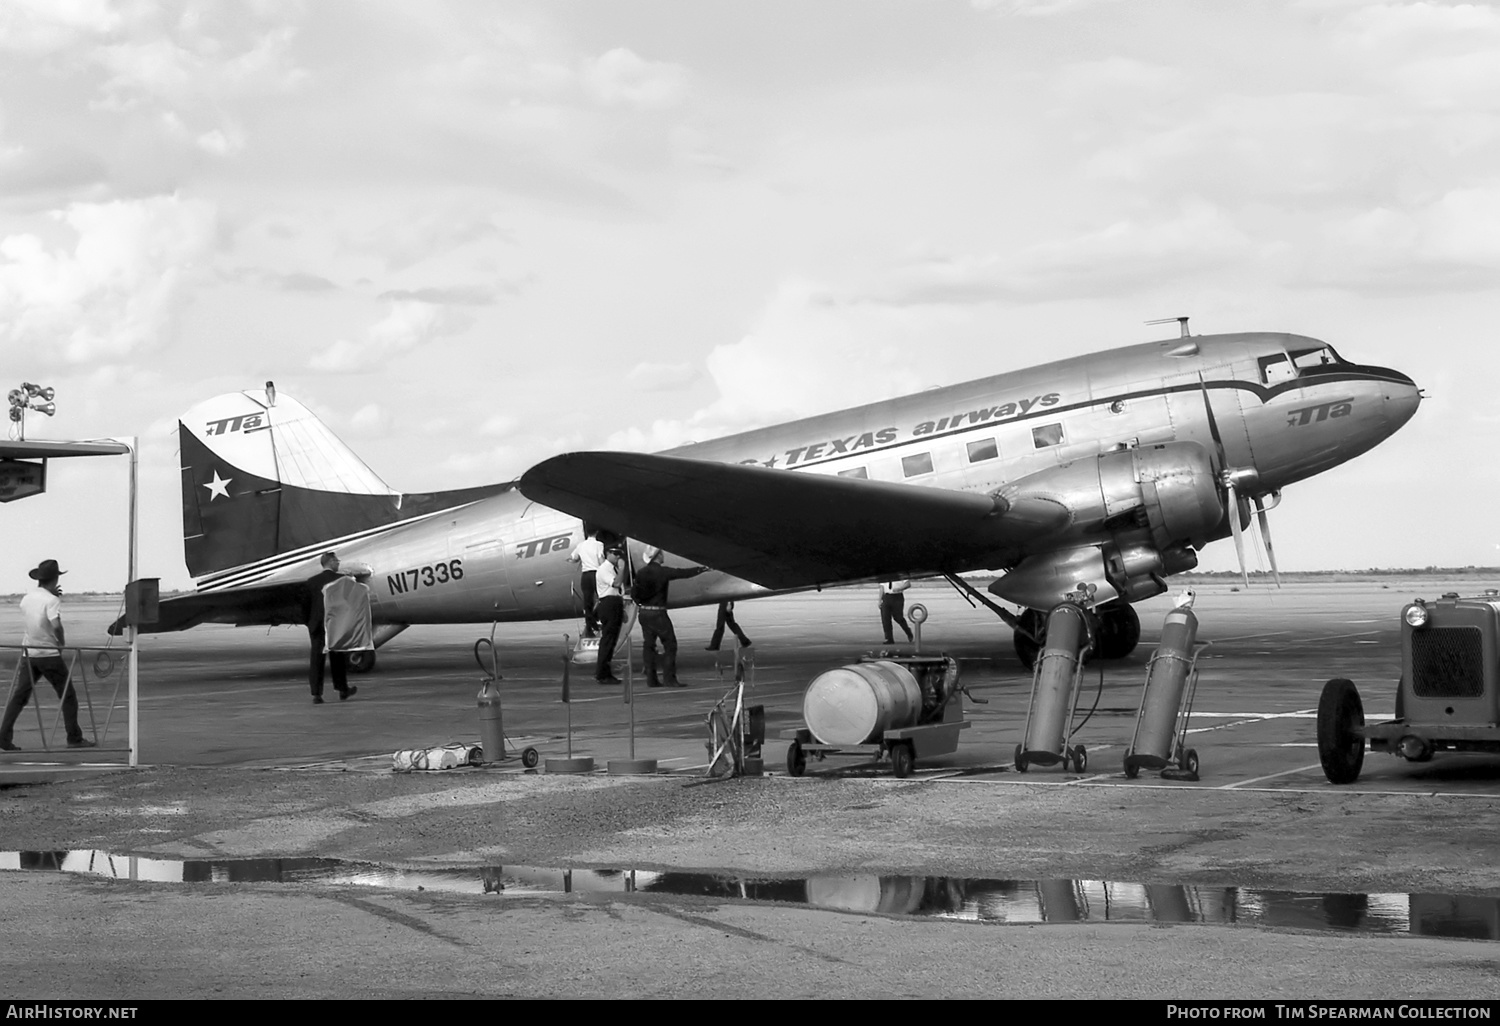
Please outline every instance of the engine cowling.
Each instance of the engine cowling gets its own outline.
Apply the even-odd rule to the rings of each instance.
[[[1031,499],[1047,499],[1067,509],[1075,529],[1110,531],[1146,528],[1155,547],[1161,550],[1182,542],[1200,549],[1223,519],[1224,511],[1208,449],[1194,441],[1176,441],[1109,453],[1064,464],[1014,481],[1000,489],[998,495],[1010,503]]]
[[[1099,602],[1116,596],[1134,602],[1165,591],[1164,576],[1193,568],[1198,561],[1194,550],[1203,546],[1223,519],[1224,510],[1208,449],[1195,441],[1177,441],[1113,452],[1075,461],[1013,481],[997,493],[1011,505],[1042,500],[1068,510],[1068,533],[1078,537],[1078,547],[1028,558],[989,589],[1008,600],[1036,608],[1047,608],[1061,599],[1080,580],[1099,586]]]

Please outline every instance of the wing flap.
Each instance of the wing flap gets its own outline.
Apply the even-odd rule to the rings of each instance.
[[[965,569],[990,556],[1003,561],[1007,552],[1066,523],[1066,509],[1043,502],[1030,502],[1013,509],[988,495],[655,455],[614,452],[581,452],[554,457],[532,467],[519,481],[520,491],[530,499],[769,588],[791,588],[899,574],[922,575]]]

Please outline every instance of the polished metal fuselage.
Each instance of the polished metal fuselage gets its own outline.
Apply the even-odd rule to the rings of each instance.
[[[1413,416],[1421,397],[1413,381],[1398,372],[1303,355],[1306,367],[1295,368],[1291,355],[1325,351],[1318,340],[1277,332],[1185,337],[1110,350],[681,447],[667,454],[712,462],[754,464],[796,472],[848,475],[925,487],[992,493],[1021,478],[1108,452],[1165,442],[1192,441],[1223,455],[1220,467],[1254,467],[1260,492],[1273,492],[1337,465],[1374,447]],[[340,547],[340,557],[372,565],[377,620],[392,623],[474,622],[563,618],[578,615],[578,565],[566,560],[583,536],[581,521],[532,502],[514,490]],[[691,605],[763,594],[766,589],[719,572],[672,584],[672,605]],[[276,577],[293,578],[315,572],[312,564],[288,568]],[[1224,538],[1231,532],[1227,514],[1211,537]],[[1047,539],[1037,553],[1063,546],[1059,539]],[[1089,537],[1073,534],[1066,545],[1090,544]]]

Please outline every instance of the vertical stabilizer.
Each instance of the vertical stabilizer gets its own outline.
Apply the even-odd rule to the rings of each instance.
[[[224,394],[199,404],[183,415],[179,423],[181,454],[185,556],[189,571],[195,578],[401,520],[401,498],[301,403],[284,394],[275,397],[274,406],[264,390]]]

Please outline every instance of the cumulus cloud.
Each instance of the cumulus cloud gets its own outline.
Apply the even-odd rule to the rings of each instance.
[[[838,294],[814,282],[790,279],[777,288],[751,330],[738,342],[716,346],[707,356],[705,366],[719,393],[715,401],[684,419],[657,421],[645,428],[635,427],[612,434],[605,444],[613,448],[656,450],[910,392],[924,383],[925,374],[918,356],[921,340],[931,328],[931,319],[914,312]]]
[[[99,36],[116,30],[125,20],[110,0],[7,0],[0,8],[0,49],[40,53],[56,51],[72,45],[80,39]]]
[[[462,332],[473,322],[471,317],[456,313],[446,306],[414,300],[395,300],[386,317],[372,326],[358,342],[341,338],[325,351],[312,357],[308,364],[312,370],[330,372],[348,372],[374,369],[389,361],[412,352],[437,338]]]
[[[697,369],[692,363],[661,363],[643,362],[635,365],[626,375],[626,385],[633,391],[669,391],[683,388],[695,381],[699,375]]]
[[[413,289],[389,290],[380,294],[380,299],[410,299],[428,303],[464,305],[488,305],[493,303],[501,292],[513,294],[519,291],[519,285],[508,281],[496,284],[482,285],[461,285]]]
[[[72,248],[49,246],[36,234],[16,234],[0,239],[0,340],[70,363],[106,361],[156,347],[171,333],[184,286],[211,251],[217,217],[213,204],[174,195],[96,204],[76,203],[54,216],[76,238]]]
[[[1326,227],[1300,281],[1305,283],[1383,292],[1395,289],[1410,291],[1491,289],[1500,267],[1500,184],[1484,188],[1454,189],[1428,203],[1406,209],[1382,207],[1364,211]]]
[[[1187,201],[1168,217],[1123,219],[1091,232],[1041,243],[1010,254],[963,255],[922,259],[899,270],[875,293],[880,299],[900,305],[936,303],[981,303],[1021,299],[1114,294],[1165,277],[1179,277],[1252,254],[1254,248],[1250,239],[1225,212],[1199,198]]]
[[[378,436],[386,433],[393,422],[392,414],[378,403],[371,403],[362,407],[352,415],[349,422],[352,430],[357,434],[364,436]]]
[[[627,48],[615,48],[586,64],[580,76],[585,89],[593,96],[606,104],[651,109],[665,108],[677,105],[686,95],[688,75],[685,69],[675,64],[645,60]]]

